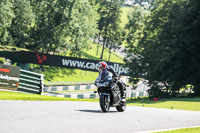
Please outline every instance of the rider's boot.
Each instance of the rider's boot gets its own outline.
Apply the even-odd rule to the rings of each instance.
[[[121,100],[124,104],[126,101],[126,92],[125,94],[126,89],[124,85],[120,82],[118,82],[118,83],[120,90],[122,100],[121,98]]]
[[[124,93],[122,96],[122,100],[120,101],[125,102],[126,102],[126,97]]]
[[[121,96],[122,100],[120,101],[125,102],[126,102],[126,94],[124,89],[121,89]]]

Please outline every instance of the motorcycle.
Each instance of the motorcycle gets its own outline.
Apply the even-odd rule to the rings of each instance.
[[[119,86],[116,84],[120,81],[118,80],[114,80],[113,81],[112,76],[109,75],[103,78],[99,77],[98,77],[95,82],[95,86],[96,85],[98,89],[94,92],[97,93],[98,91],[99,96],[100,106],[103,112],[108,112],[110,108],[111,107],[116,107],[116,108],[118,112],[122,112],[125,111],[126,107],[126,102],[122,102],[121,100],[122,100]]]

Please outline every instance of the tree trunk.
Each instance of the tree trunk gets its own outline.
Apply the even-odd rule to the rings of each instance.
[[[103,59],[103,57],[105,46],[105,42],[106,38],[105,40],[104,38],[102,51],[100,59]]]
[[[100,59],[103,59],[103,57],[105,46],[107,36],[108,24],[105,28],[105,34],[103,38],[103,46],[101,55]]]
[[[111,55],[112,50],[111,52],[113,43],[111,41],[109,51],[109,56],[108,61],[110,61]]]
[[[109,56],[108,61],[110,61],[111,55],[111,50],[109,48]]]
[[[99,32],[98,38],[97,51],[96,55],[98,56],[99,49],[100,45],[99,47],[100,38],[100,34],[102,33]]]

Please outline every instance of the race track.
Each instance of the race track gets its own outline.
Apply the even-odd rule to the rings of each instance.
[[[100,108],[98,103],[88,102],[54,101],[49,102],[41,101],[0,101],[0,133],[132,133],[146,131],[174,128],[193,126],[200,126],[200,112],[190,111],[163,109],[148,108],[142,107],[127,106],[127,110],[124,112],[117,112],[115,108],[111,108],[111,111],[108,113],[103,113]]]

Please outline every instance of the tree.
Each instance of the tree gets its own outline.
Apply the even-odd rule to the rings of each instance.
[[[139,6],[134,6],[133,11],[129,14],[128,19],[129,20],[127,25],[125,26],[126,32],[127,30],[126,37],[126,42],[128,45],[126,48],[127,57],[125,60],[126,63],[129,68],[130,77],[131,75],[132,77],[132,82],[138,81],[138,78],[142,78],[142,74],[143,75],[146,73],[144,72],[142,73],[143,68],[139,67],[143,64],[141,64],[141,59],[143,58],[141,54],[143,48],[142,47],[139,43],[139,41],[144,37],[143,32],[145,25],[144,26],[144,21],[147,15],[148,15],[148,11],[146,11],[143,7]]]
[[[100,6],[98,10],[99,15],[100,13],[100,18],[98,23],[99,29],[99,38],[101,38],[102,36],[103,42],[103,47],[100,58],[101,60],[103,57],[105,46],[109,47],[109,45],[113,45],[114,44],[114,40],[111,40],[115,38],[115,34],[118,34],[120,26],[119,27],[120,19],[120,15],[121,11],[120,10],[121,2],[120,2],[117,0],[113,0],[109,1],[105,0],[100,2]]]
[[[158,7],[153,8],[149,17],[143,22],[145,26],[143,30],[142,35],[139,39],[131,39],[126,41],[133,47],[128,48],[129,57],[128,66],[129,66],[132,77],[143,78],[147,79],[149,81],[149,85],[152,86],[164,87],[168,90],[170,90],[174,92],[187,85],[190,84],[194,86],[196,95],[199,95],[199,73],[197,69],[200,67],[199,62],[199,45],[199,8],[200,2],[196,0],[187,1],[183,0],[179,1],[170,0],[168,1],[162,1],[156,4]],[[129,32],[129,33],[140,36],[134,31],[138,31],[130,28],[128,29],[134,33]],[[135,45],[131,45],[133,41],[136,42]],[[130,34],[127,36],[131,38]]]
[[[62,43],[61,42],[65,45],[66,45],[66,41],[63,41],[63,37],[64,39],[67,39],[62,36],[66,36],[67,32],[66,27],[67,27],[70,20],[71,16],[72,9],[75,2],[75,0],[71,1],[63,0],[65,1],[60,1],[48,0],[40,1],[34,0],[36,1],[32,1],[33,9],[34,12],[37,17],[36,18],[33,25],[34,25],[31,29],[31,35],[33,39],[33,43],[28,47],[31,48],[35,48],[41,51],[42,52],[49,53],[54,51],[59,47],[63,47],[59,45]]]
[[[79,0],[74,4],[74,8],[72,11],[71,20],[69,23],[68,30],[69,30],[68,34],[69,40],[69,48],[71,51],[71,55],[81,57],[81,51],[83,51],[83,49],[88,49],[88,47],[90,43],[90,38],[94,38],[95,34],[98,32],[97,25],[96,23],[99,16],[98,15],[96,9],[94,5],[91,5],[94,3],[89,3],[87,0],[83,1],[84,0]]]
[[[168,73],[165,73],[165,77],[169,74],[169,70],[174,72],[171,79],[168,77],[167,79],[174,84],[178,84],[181,86],[185,86],[189,84],[193,85],[194,87],[195,94],[196,96],[200,96],[200,87],[199,78],[200,74],[198,70],[200,66],[200,55],[198,51],[200,50],[199,42],[200,40],[199,38],[200,34],[199,27],[200,29],[200,12],[199,14],[200,9],[198,7],[200,6],[200,2],[197,0],[193,0],[189,1],[185,1],[174,3],[172,9],[169,15],[169,20],[164,27],[162,32],[161,32],[163,36],[160,36],[161,39],[167,37],[169,38],[167,47],[170,49],[166,52],[171,54],[168,57],[168,62],[164,62],[165,64],[163,65],[167,65],[171,64],[168,68]],[[163,41],[167,42],[166,38],[165,40],[163,39]],[[165,33],[168,31],[168,34]],[[168,27],[165,26],[167,25]]]
[[[57,51],[65,49],[64,51],[71,50],[72,56],[76,55],[80,56],[81,50],[87,47],[88,42],[93,35],[97,32],[96,28],[96,24],[97,14],[91,3],[87,0],[61,0],[63,1],[55,0],[45,0],[41,1],[33,1],[32,3],[34,12],[37,16],[32,30],[32,34],[33,42],[30,48],[36,48],[46,53],[54,53]]]
[[[12,45],[23,48],[26,48],[31,42],[30,35],[30,31],[31,25],[33,22],[35,17],[32,11],[32,6],[31,8],[30,1],[28,0],[14,0],[13,9],[15,16],[16,17],[12,19],[11,27],[7,28],[12,39],[13,40]]]
[[[113,48],[115,52],[116,48],[117,50],[119,46],[122,45],[123,39],[121,38],[123,38],[122,34],[122,30],[119,26],[118,30],[117,28],[116,31],[113,33],[111,35],[108,39],[109,44],[108,42],[109,45],[107,46],[109,49],[109,54],[108,61],[110,61],[111,57],[111,51]]]
[[[0,5],[0,26],[1,24],[0,29],[0,45],[7,45],[11,43],[10,41],[12,41],[8,38],[10,38],[10,33],[9,35],[8,29],[11,25],[12,20],[15,16],[13,10],[13,4],[12,0],[1,0]]]

